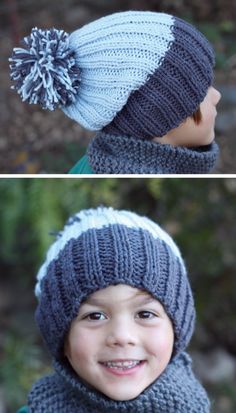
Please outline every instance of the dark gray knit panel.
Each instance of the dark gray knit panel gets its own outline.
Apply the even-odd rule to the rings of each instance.
[[[188,148],[158,143],[123,135],[117,136],[99,132],[89,145],[87,153],[90,166],[95,174],[206,174],[211,172],[215,166],[219,155],[219,146],[214,142],[209,145],[196,148]]]
[[[172,129],[177,127],[188,117],[194,113],[206,96],[208,88],[212,85],[213,77],[214,52],[206,38],[191,25],[175,17],[175,24],[173,28],[173,32],[175,40],[166,54],[161,66],[152,74],[144,85],[139,89],[132,92],[126,104],[109,125],[104,128],[104,132],[115,135],[127,135],[142,139],[151,139],[163,136]]]
[[[80,379],[66,363],[62,364],[58,363],[55,364],[56,373],[50,376],[46,376],[35,383],[29,395],[28,402],[30,412],[35,413],[144,413],[209,413],[210,409],[210,402],[204,389],[195,377],[192,370],[190,357],[185,353],[181,353],[170,362],[166,369],[157,380],[141,393],[137,398],[127,401],[115,401],[108,398],[103,394],[82,382]]]
[[[131,228],[118,224],[100,229],[89,229],[77,239],[70,239],[57,258],[50,263],[46,275],[42,281],[42,292],[36,313],[36,319],[49,350],[54,357],[59,359],[62,355],[65,336],[69,329],[72,320],[77,316],[81,302],[94,292],[110,285],[125,284],[138,288],[147,290],[163,304],[167,313],[172,320],[175,333],[175,341],[174,348],[176,353],[185,349],[192,335],[195,318],[195,312],[192,294],[188,279],[184,268],[167,244],[159,239],[155,239],[147,230]]]

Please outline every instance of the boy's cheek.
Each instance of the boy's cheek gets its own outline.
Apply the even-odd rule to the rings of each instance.
[[[91,336],[87,333],[82,331],[74,333],[73,333],[69,335],[66,347],[67,353],[71,358],[74,358],[78,360],[82,360],[88,357],[88,356],[95,348],[95,344],[96,344],[93,336]]]
[[[150,354],[154,356],[159,359],[167,359],[172,356],[171,355],[173,350],[174,342],[174,334],[172,330],[168,331],[165,331],[161,334],[156,334],[154,333],[150,336],[147,344],[149,348]]]

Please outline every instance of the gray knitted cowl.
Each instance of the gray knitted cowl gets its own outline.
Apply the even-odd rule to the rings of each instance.
[[[89,163],[94,173],[101,174],[206,174],[211,172],[215,165],[219,154],[219,150],[218,145],[214,142],[209,145],[196,148],[176,147],[166,144],[161,144],[146,140],[137,139],[133,137],[112,135],[104,132],[99,132],[89,145],[87,152]]]
[[[160,377],[140,394],[137,398],[127,401],[115,401],[108,398],[98,391],[81,381],[70,366],[67,361],[59,362],[54,362],[55,373],[44,377],[34,384],[28,399],[29,412],[37,413],[122,413],[197,413],[209,413],[210,409],[210,404],[206,392],[194,376],[191,366],[191,359],[187,353],[183,352],[174,357]]]

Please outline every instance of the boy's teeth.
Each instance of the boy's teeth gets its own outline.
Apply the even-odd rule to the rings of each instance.
[[[104,364],[108,367],[119,368],[132,368],[141,362],[138,360],[131,360],[129,361],[125,361],[121,362],[117,361],[109,361],[102,364]]]

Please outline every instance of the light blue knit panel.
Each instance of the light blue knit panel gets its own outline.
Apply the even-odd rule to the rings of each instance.
[[[172,30],[174,23],[174,17],[163,13],[131,11],[127,12],[117,13],[99,19],[82,27],[71,34],[69,38],[70,47],[75,51],[76,62],[81,72],[81,82],[75,103],[62,109],[70,117],[89,130],[99,130],[112,121],[115,116],[125,105],[131,93],[142,86],[148,78],[161,64],[174,39]]]

